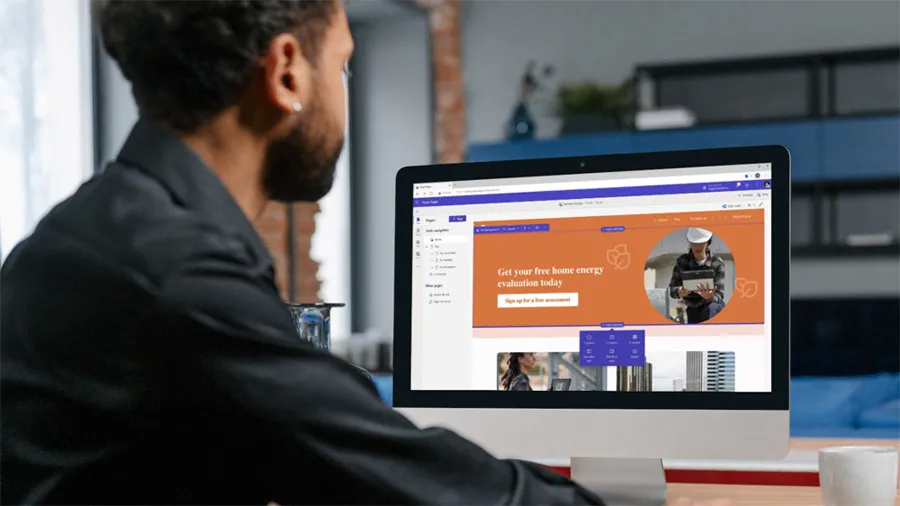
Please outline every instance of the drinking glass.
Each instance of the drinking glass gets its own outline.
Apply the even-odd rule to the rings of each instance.
[[[345,303],[327,303],[317,302],[315,303],[302,303],[288,304],[291,312],[298,335],[302,339],[308,342],[318,349],[327,352],[331,353],[331,329],[330,325],[331,317],[330,309],[344,307]],[[372,380],[371,374],[365,368],[352,363],[367,379]]]

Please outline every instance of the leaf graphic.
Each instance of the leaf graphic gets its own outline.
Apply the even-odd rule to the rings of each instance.
[[[614,265],[618,271],[619,270],[627,269],[630,265],[630,253],[623,253],[618,256]]]
[[[615,246],[614,250],[619,253],[623,254],[627,253],[627,245],[625,244],[620,244]]]
[[[758,290],[758,283],[755,281],[746,281],[743,285],[742,298],[752,298],[757,294]]]
[[[747,280],[743,278],[736,278],[735,283],[735,291],[742,294],[744,290],[744,286]]]
[[[611,264],[616,266],[616,262],[618,255],[617,251],[613,249],[607,251],[607,261]]]

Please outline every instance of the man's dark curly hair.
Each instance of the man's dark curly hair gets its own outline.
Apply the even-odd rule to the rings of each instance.
[[[177,131],[186,132],[193,131],[236,102],[249,83],[271,41],[279,34],[289,32],[297,36],[305,56],[315,64],[323,37],[335,14],[338,0],[162,0],[93,0],[94,18],[99,26],[104,46],[129,81],[141,116]]]

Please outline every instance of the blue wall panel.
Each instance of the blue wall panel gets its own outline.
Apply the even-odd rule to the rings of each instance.
[[[743,125],[733,125],[647,132],[618,132],[568,137],[551,140],[474,145],[469,148],[468,161],[482,161],[598,155],[603,154],[676,150],[777,144],[786,146],[791,152],[793,181],[800,182],[898,177],[900,173],[900,116],[882,116],[877,117],[843,118]]]
[[[707,127],[667,131],[642,132],[635,134],[637,150],[645,152],[685,149],[699,149],[764,145],[783,145],[791,151],[793,181],[806,181],[818,179],[821,165],[817,139],[821,130],[819,122],[805,122],[774,123],[751,125],[738,125],[715,127]]]
[[[867,117],[832,119],[823,124],[823,178],[829,180],[855,180],[895,178],[900,177],[900,117],[895,116]]]

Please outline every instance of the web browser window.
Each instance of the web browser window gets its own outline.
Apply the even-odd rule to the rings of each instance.
[[[681,392],[771,392],[771,340],[770,317],[771,164],[743,165],[418,184],[414,188],[411,389],[417,390],[587,391]]]

